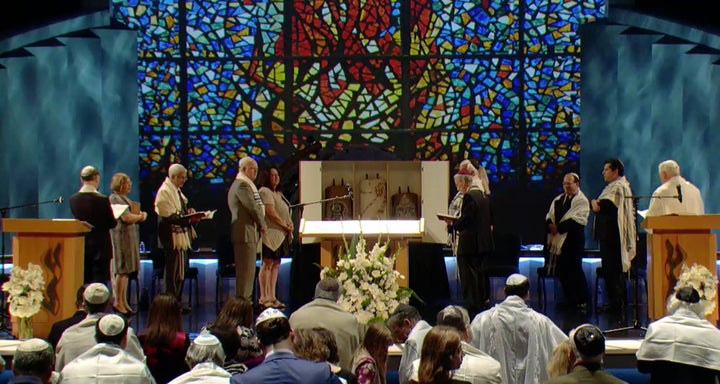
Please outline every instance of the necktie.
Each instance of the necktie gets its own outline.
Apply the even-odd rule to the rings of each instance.
[[[180,202],[181,210],[181,214],[185,215],[187,210],[185,204],[185,203],[180,190],[178,190],[178,195]]]

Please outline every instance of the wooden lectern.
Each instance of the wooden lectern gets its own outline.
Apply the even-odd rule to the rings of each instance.
[[[91,227],[88,223],[72,219],[4,219],[2,224],[3,232],[10,232],[18,234],[13,238],[12,246],[13,252],[13,265],[26,269],[31,262],[40,266],[43,270],[46,285],[46,289],[42,310],[32,318],[34,337],[46,338],[54,322],[70,317],[76,312],[75,299],[77,289],[83,285],[84,233],[89,232]],[[17,337],[17,319],[13,317],[13,334]]]
[[[710,230],[720,228],[720,214],[710,215],[680,216],[648,216],[642,224],[642,228],[651,229],[652,233],[647,236],[648,262],[648,318],[656,320],[666,315],[667,298],[672,293],[684,263],[689,267],[695,263],[705,266],[713,273],[717,273],[716,260],[716,237]],[[715,324],[718,319],[718,311],[717,307],[712,315],[708,316],[708,320]]]
[[[343,243],[343,237],[349,243],[353,236],[362,234],[369,246],[380,236],[385,240],[389,238],[393,249],[388,251],[399,251],[395,263],[395,269],[406,278],[397,280],[400,287],[409,287],[409,260],[408,239],[421,239],[424,233],[424,219],[416,220],[354,220],[332,221],[313,221],[301,219],[299,230],[300,237],[321,237],[321,267],[333,267],[337,259],[336,248]]]

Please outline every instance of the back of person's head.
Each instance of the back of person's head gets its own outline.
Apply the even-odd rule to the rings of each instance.
[[[574,329],[570,333],[569,338],[575,353],[576,359],[585,362],[602,362],[602,357],[605,351],[605,338],[601,330],[597,327],[591,324],[583,324]]]
[[[436,325],[452,327],[458,331],[465,340],[471,337],[471,333],[469,331],[470,319],[468,311],[464,307],[453,305],[449,305],[439,312],[438,313],[436,319]]]
[[[458,170],[465,170],[469,171],[471,176],[477,176],[477,167],[475,163],[471,160],[469,159],[464,159],[459,165]]]
[[[114,192],[118,193],[121,192],[122,187],[125,183],[130,181],[130,179],[128,175],[124,173],[120,172],[113,175],[110,182],[110,189]]]
[[[125,320],[120,316],[113,314],[109,314],[102,317],[96,324],[95,339],[97,343],[103,343],[114,344],[122,346],[127,333],[128,326]]]
[[[676,161],[672,160],[667,160],[660,163],[658,167],[659,173],[665,173],[668,178],[680,175],[680,167]]]
[[[326,328],[320,327],[316,327],[312,329],[318,334],[324,345],[328,347],[329,355],[327,361],[334,364],[338,364],[340,360],[338,347],[336,337],[331,331]]]
[[[144,342],[149,345],[158,347],[163,346],[169,346],[175,338],[178,332],[183,332],[181,305],[173,294],[165,293],[161,293],[154,298],[150,306],[149,310],[146,335]]]
[[[81,176],[81,180],[86,181],[90,181],[94,180],[96,176],[99,176],[99,171],[96,167],[89,165],[86,166],[82,168],[80,176]]]
[[[368,327],[362,345],[369,354],[378,362],[384,362],[387,356],[388,348],[393,342],[392,334],[389,328],[381,322],[375,322]]]
[[[388,326],[392,332],[393,338],[398,342],[404,342],[406,339],[408,334],[414,325],[422,319],[418,310],[413,306],[406,304],[399,304],[398,306],[389,317],[387,321]]]
[[[442,384],[450,382],[451,372],[455,369],[460,368],[457,364],[457,354],[462,354],[461,345],[461,338],[459,333],[455,328],[446,326],[434,326],[426,335],[422,345],[420,362],[418,374],[418,384]]]
[[[571,372],[573,366],[575,361],[575,354],[570,339],[566,339],[559,344],[553,349],[552,354],[547,367],[547,371],[549,378],[554,378],[566,375]]]
[[[186,356],[186,364],[192,369],[195,365],[206,362],[212,362],[219,366],[223,366],[225,359],[225,355],[220,342],[215,336],[203,330],[193,341],[189,347]]]
[[[209,327],[212,330],[220,329],[233,330],[239,325],[246,327],[252,327],[253,319],[253,311],[252,302],[248,299],[244,297],[232,297],[222,307],[216,319]]]
[[[37,338],[33,338],[19,344],[13,358],[13,372],[15,376],[33,376],[39,378],[45,383],[49,383],[54,367],[54,362],[55,356],[52,346],[44,340]]]
[[[325,277],[316,284],[315,290],[315,294],[314,298],[320,298],[329,300],[334,301],[338,300],[341,294],[342,290],[340,285],[336,279],[331,277]]]
[[[329,348],[327,347],[318,333],[312,329],[304,328],[294,330],[293,343],[293,348],[296,355],[303,359],[318,362],[323,362],[328,361],[330,355]]]
[[[88,313],[93,314],[105,312],[107,310],[111,296],[109,289],[103,283],[92,283],[87,286],[83,292],[83,303]]]
[[[701,318],[704,318],[707,312],[708,304],[706,301],[702,301],[698,291],[691,286],[685,286],[681,287],[676,287],[675,294],[668,299],[667,310],[667,314],[672,314],[680,308],[682,307],[687,308]]]
[[[262,350],[259,343],[256,333],[253,328],[238,326],[236,330],[239,338],[239,344],[235,356],[235,361],[244,362],[252,359],[262,354]]]
[[[511,275],[507,278],[505,287],[504,289],[506,296],[510,296],[514,295],[522,298],[526,298],[528,296],[530,287],[529,280],[523,275],[515,273]]]
[[[274,308],[268,308],[259,315],[256,322],[256,329],[258,337],[262,346],[267,347],[283,341],[289,338],[291,332],[291,328],[287,317],[280,311]]]
[[[604,164],[608,164],[611,170],[615,171],[616,169],[620,177],[624,176],[624,171],[625,171],[623,162],[620,160],[616,158],[613,158],[605,160]]]

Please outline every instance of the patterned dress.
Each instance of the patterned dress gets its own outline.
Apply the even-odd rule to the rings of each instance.
[[[129,274],[133,272],[139,271],[140,260],[139,255],[139,228],[137,224],[128,224],[119,219],[116,227],[111,230],[113,249],[113,274]],[[114,193],[109,196],[110,203],[115,204],[130,205],[130,200],[123,196]]]

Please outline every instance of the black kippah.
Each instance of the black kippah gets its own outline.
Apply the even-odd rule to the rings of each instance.
[[[601,331],[596,326],[582,326],[576,330],[573,336],[573,341],[578,351],[584,356],[591,357],[598,356],[604,353],[605,349],[605,338]]]
[[[700,300],[699,292],[692,287],[684,287],[677,290],[675,296],[677,299],[688,303],[698,303]]]

